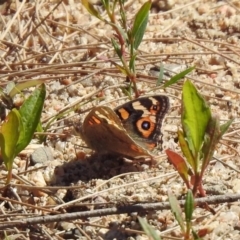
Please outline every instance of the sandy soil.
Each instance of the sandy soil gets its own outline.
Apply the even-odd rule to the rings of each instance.
[[[171,236],[183,240],[180,229],[169,208],[158,210],[147,210],[138,214],[133,209],[127,214],[114,214],[114,208],[109,215],[106,208],[122,207],[138,203],[156,203],[167,202],[169,189],[179,199],[184,199],[186,188],[183,182],[167,159],[164,149],[170,148],[179,151],[176,132],[180,124],[182,82],[165,89],[156,86],[156,73],[151,70],[161,64],[166,68],[164,81],[170,78],[166,76],[195,65],[195,70],[188,76],[211,105],[212,112],[218,114],[222,123],[234,117],[234,121],[229,130],[224,136],[214,154],[219,160],[212,160],[204,178],[204,185],[208,196],[235,194],[240,192],[239,168],[240,164],[239,156],[240,144],[238,131],[240,110],[239,100],[240,28],[240,1],[183,0],[155,1],[152,7],[147,30],[140,48],[137,62],[138,88],[146,94],[156,94],[163,93],[169,96],[171,106],[162,127],[163,135],[163,151],[154,153],[161,159],[156,166],[150,167],[147,163],[141,164],[128,163],[110,156],[101,156],[84,147],[84,142],[74,134],[73,125],[80,126],[87,112],[92,106],[107,105],[113,108],[129,100],[121,90],[126,78],[110,61],[118,61],[111,44],[113,33],[111,27],[91,16],[83,7],[80,1],[40,1],[28,1],[3,3],[0,7],[1,14],[0,27],[0,53],[1,59],[0,82],[2,89],[11,81],[18,83],[36,79],[44,81],[47,87],[47,95],[42,116],[43,126],[47,127],[47,148],[43,148],[36,137],[24,152],[15,159],[13,180],[8,192],[8,202],[1,196],[1,238],[16,239],[104,239],[139,240],[148,239],[138,223],[137,216],[145,217],[161,236]],[[196,208],[194,212],[193,229],[208,232],[202,239],[240,239],[239,228],[240,207],[238,201],[231,203],[215,204],[210,206],[216,211],[215,215],[202,208]],[[135,14],[144,1],[126,1],[126,11],[130,26]],[[14,97],[15,106],[21,105],[23,98],[29,96],[35,87],[33,87]],[[5,184],[6,170],[3,164],[0,172],[2,188]],[[33,154],[36,148],[43,150],[43,155]],[[59,213],[73,213],[72,218],[67,218]],[[26,220],[31,224],[26,225],[21,219]],[[95,5],[101,12],[101,4]],[[76,215],[84,211],[86,215]],[[44,220],[37,217],[45,216]]]

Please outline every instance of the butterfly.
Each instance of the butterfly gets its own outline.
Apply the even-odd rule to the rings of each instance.
[[[142,97],[128,102],[114,109],[114,110],[106,106],[97,106],[92,109],[85,118],[80,130],[80,135],[87,145],[89,147],[99,153],[110,153],[131,159],[149,158],[153,159],[151,152],[157,145],[161,146],[162,142],[161,137],[162,137],[161,128],[163,119],[169,108],[169,98],[164,95],[155,95],[153,96]]]

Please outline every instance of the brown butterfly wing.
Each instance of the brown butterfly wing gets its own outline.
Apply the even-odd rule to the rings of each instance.
[[[81,134],[83,139],[89,147],[93,149],[98,152],[107,153],[112,153],[116,154],[130,158],[139,158],[152,157],[147,151],[140,146],[136,144],[132,138],[128,135],[126,131],[122,125],[121,121],[116,114],[111,108],[104,106],[99,107],[94,107],[91,111],[86,117],[84,121],[82,130]]]

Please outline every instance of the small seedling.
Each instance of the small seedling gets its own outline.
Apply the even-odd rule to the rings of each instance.
[[[0,134],[0,140],[1,154],[4,162],[8,171],[7,184],[11,181],[12,173],[12,167],[14,159],[17,155],[19,153],[29,144],[37,127],[39,123],[46,93],[45,86],[43,83],[40,88],[35,90],[29,98],[25,100],[25,101],[18,111],[15,107],[11,110],[6,118],[5,122],[1,125]]]
[[[0,88],[0,117],[2,121],[5,119],[6,115],[6,109],[8,109],[10,110],[16,107],[14,104],[14,100],[13,100],[16,94],[21,94],[24,96],[21,91],[30,87],[34,87],[43,83],[45,82],[42,80],[30,80],[32,81],[28,81],[21,83],[16,84],[13,82],[9,82],[5,88]]]
[[[145,219],[138,217],[139,222],[144,231],[149,238],[150,239],[157,240],[161,240],[161,237],[158,235],[157,234],[155,230],[154,230],[152,226],[149,225]]]
[[[120,60],[121,64],[118,63],[109,59],[106,60],[109,61],[117,67],[126,77],[130,83],[127,91],[129,96],[131,96],[131,89],[133,89],[137,98],[140,94],[137,88],[137,81],[135,63],[138,48],[142,41],[147,25],[150,10],[151,6],[151,0],[144,3],[135,16],[132,26],[129,25],[124,7],[124,1],[120,0],[110,1],[105,0],[101,0],[102,5],[108,17],[102,17],[100,12],[91,4],[89,0],[82,0],[82,3],[89,13],[97,18],[102,21],[111,26],[114,32],[111,42],[115,52]],[[120,13],[120,18],[116,16],[116,13]]]
[[[192,217],[194,209],[194,197],[191,190],[188,190],[184,207],[185,220],[184,220],[182,211],[180,206],[176,198],[173,194],[169,193],[168,196],[169,196],[169,200],[172,212],[180,227],[182,235],[183,235],[184,239],[185,240],[202,240],[194,230],[192,226]]]
[[[192,217],[194,209],[194,198],[191,190],[188,190],[186,197],[185,205],[184,206],[184,215],[182,211],[182,210],[176,198],[173,194],[169,193],[168,196],[169,196],[169,200],[172,212],[175,218],[178,223],[184,240],[202,240],[194,230],[192,226]],[[153,228],[153,227],[148,224],[147,221],[142,218],[139,217],[138,219],[144,231],[149,238],[149,239],[160,240],[161,240],[161,238],[156,232]],[[185,213],[185,219],[184,216]]]
[[[218,143],[222,136],[228,129],[233,120],[233,119],[222,125],[219,124],[219,118],[212,115],[210,108],[207,103],[191,82],[188,80],[183,84],[182,101],[182,112],[181,114],[182,130],[178,129],[178,136],[181,149],[185,159],[180,155],[170,149],[166,150],[167,155],[172,164],[173,164],[185,183],[188,189],[192,189],[194,197],[198,192],[201,196],[205,196],[205,192],[202,183],[204,173],[212,157]]]

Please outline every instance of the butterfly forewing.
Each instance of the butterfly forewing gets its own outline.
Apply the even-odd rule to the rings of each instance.
[[[89,147],[99,152],[108,153],[114,153],[123,156],[131,158],[146,157],[153,157],[146,150],[137,144],[135,142],[127,133],[122,124],[121,120],[111,108],[104,106],[94,107],[91,111],[87,116],[84,121],[81,133],[83,139]]]

